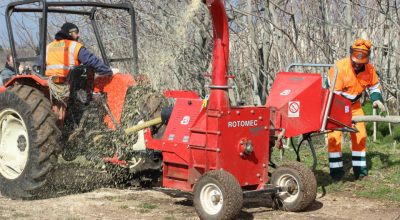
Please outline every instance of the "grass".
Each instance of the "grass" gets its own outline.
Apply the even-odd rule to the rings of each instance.
[[[16,219],[21,218],[25,218],[32,217],[30,215],[25,213],[21,213],[17,212],[18,213],[13,213],[12,217]]]
[[[142,213],[147,213],[152,211],[152,210],[157,208],[158,206],[154,204],[144,203],[140,205],[140,209],[139,212]]]
[[[80,220],[84,218],[81,217],[67,217],[66,220]]]
[[[130,207],[127,205],[122,205],[118,207],[121,209],[128,209]]]
[[[116,196],[106,196],[103,198],[109,201],[116,202],[121,202],[122,201],[120,197]]]
[[[359,180],[355,180],[352,173],[350,142],[349,135],[345,135],[345,142],[342,148],[343,153],[345,176],[341,182],[333,182],[329,174],[329,166],[327,150],[325,146],[323,136],[313,138],[313,143],[317,151],[318,164],[315,172],[318,184],[318,191],[321,193],[328,193],[333,192],[362,197],[375,199],[383,201],[393,201],[400,202],[400,144],[395,142],[392,138],[385,137],[379,140],[375,143],[372,142],[372,137],[367,137],[367,165],[369,169],[369,175],[367,179]],[[312,163],[312,156],[307,143],[301,146],[301,160],[311,167]],[[295,151],[291,148],[285,150],[284,161],[296,160]],[[273,154],[273,162],[282,163],[279,156],[279,152],[275,151]]]

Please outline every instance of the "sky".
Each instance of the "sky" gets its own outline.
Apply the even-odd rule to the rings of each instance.
[[[5,15],[5,11],[7,6],[10,2],[14,2],[16,0],[0,0],[0,45],[6,48],[10,47],[9,46],[7,29],[6,24]],[[18,13],[14,13],[11,18],[12,18],[12,21],[23,21],[24,23],[27,27],[35,28],[37,21],[32,19],[29,19],[29,17],[23,17]],[[14,38],[15,36],[17,43],[19,39],[20,38],[18,38],[15,33]],[[38,33],[34,33],[32,34],[36,34]],[[34,32],[33,30],[31,33]]]
[[[5,41],[4,37],[7,36],[7,32],[5,18],[4,14],[7,3],[8,5],[9,0],[0,0],[0,46],[1,44],[4,48],[5,45],[3,45],[3,41]]]

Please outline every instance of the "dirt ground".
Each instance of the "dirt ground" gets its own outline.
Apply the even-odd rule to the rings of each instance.
[[[105,172],[93,169],[83,169],[75,164],[69,164],[60,166],[50,179],[52,183],[47,187],[42,199],[34,200],[13,200],[0,196],[0,219],[64,219],[68,220],[83,219],[174,219],[198,219],[193,206],[190,194],[164,189],[157,187],[150,189],[124,189],[112,187],[109,177]],[[351,195],[327,193],[325,196],[318,195],[317,200],[307,211],[299,213],[293,213],[273,210],[271,201],[268,196],[264,195],[246,199],[239,219],[375,219],[389,219],[400,220],[400,203],[382,202],[360,198]]]

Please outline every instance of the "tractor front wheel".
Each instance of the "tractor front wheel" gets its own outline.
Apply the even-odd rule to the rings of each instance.
[[[40,91],[28,86],[17,85],[0,94],[0,190],[3,195],[15,198],[26,198],[34,196],[45,183],[46,176],[53,167],[58,149],[57,141],[60,133],[55,124],[56,119],[51,110],[49,101]]]
[[[235,177],[231,174],[225,171],[219,170],[215,170],[209,172],[202,176],[195,186],[194,191],[194,203],[196,211],[200,218],[201,219],[234,219],[239,213],[242,207],[243,201],[243,194],[240,186],[238,182]]]
[[[284,191],[272,195],[274,203],[274,207],[285,211],[291,211],[295,212],[299,211],[303,211],[313,203],[316,197],[317,185],[315,177],[312,171],[308,167],[301,163],[297,162],[293,162],[288,164],[281,166],[273,173],[271,179],[271,183],[276,187],[282,187]]]

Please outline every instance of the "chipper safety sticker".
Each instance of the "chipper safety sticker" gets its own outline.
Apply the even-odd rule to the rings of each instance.
[[[299,117],[300,111],[300,101],[289,101],[288,106],[288,117]]]

